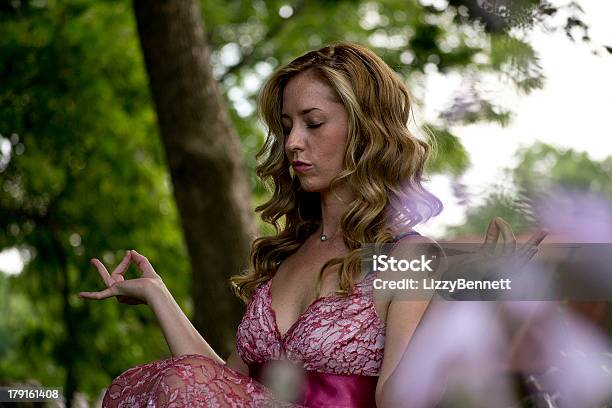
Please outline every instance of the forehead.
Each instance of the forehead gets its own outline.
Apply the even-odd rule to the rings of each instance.
[[[333,89],[315,74],[311,71],[307,71],[297,75],[289,80],[285,86],[283,91],[282,114],[295,114],[304,109],[308,109],[315,107],[322,109],[338,102]]]

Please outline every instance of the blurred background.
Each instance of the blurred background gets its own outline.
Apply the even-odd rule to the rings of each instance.
[[[148,257],[185,312],[221,356],[228,356],[243,305],[231,295],[227,278],[245,268],[250,243],[255,235],[273,232],[258,220],[253,209],[270,195],[255,177],[255,154],[262,145],[266,133],[257,119],[254,102],[261,83],[274,69],[309,50],[343,39],[368,45],[405,79],[414,97],[414,130],[425,126],[437,141],[438,153],[428,166],[429,187],[446,205],[442,214],[415,229],[437,240],[482,235],[493,216],[503,216],[519,235],[529,233],[538,222],[532,207],[534,192],[555,186],[609,200],[612,195],[612,136],[608,122],[612,107],[612,49],[612,3],[598,0],[541,2],[533,0],[285,1],[200,1],[167,0],[150,4],[144,1],[10,0],[0,2],[0,383],[12,384],[32,381],[48,387],[57,386],[79,406],[93,404],[110,380],[130,367],[170,355],[152,312],[145,306],[125,306],[112,299],[101,302],[85,301],[77,297],[78,291],[103,289],[103,282],[88,260],[96,256],[112,269],[126,250],[134,248]]]

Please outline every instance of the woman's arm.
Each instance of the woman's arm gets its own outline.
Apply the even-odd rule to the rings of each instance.
[[[391,407],[401,405],[405,396],[401,386],[402,379],[398,377],[402,372],[397,367],[409,367],[415,361],[408,361],[405,352],[411,340],[416,329],[428,308],[431,298],[427,300],[405,300],[399,296],[395,297],[399,292],[395,291],[388,309],[386,320],[386,332],[384,357],[376,389],[376,403],[378,407]],[[435,241],[425,237],[411,236],[401,240],[399,245],[394,250],[400,254],[399,259],[410,259],[415,255],[431,250],[438,251],[437,259],[442,260],[445,254]],[[484,244],[496,244],[500,235],[503,237],[503,246],[507,245],[513,253],[516,249],[516,240],[508,223],[496,216],[490,223],[487,230]],[[528,260],[536,253],[529,248],[537,247],[547,234],[546,230],[538,229],[530,238],[518,254]],[[453,338],[445,338],[440,341],[452,342]],[[415,246],[415,244],[425,244],[424,248]]]
[[[415,330],[429,304],[429,301],[418,301],[394,300],[390,303],[387,315],[386,329],[385,348],[382,366],[376,389],[375,396],[376,406],[380,408],[397,406],[403,402],[399,401],[397,396],[385,389],[385,385],[399,364]]]
[[[392,407],[404,404],[391,392],[384,387],[388,380],[396,370],[410,341],[430,302],[430,299],[416,300],[406,300],[394,293],[389,304],[386,316],[386,327],[384,355],[375,393],[376,407]],[[426,237],[413,235],[401,239],[390,254],[399,259],[414,259],[421,254],[435,254],[440,258],[439,247],[436,242]],[[399,278],[391,273],[383,273],[379,276],[386,279]]]
[[[161,284],[155,284],[156,288],[151,291],[151,300],[149,304],[156,316],[165,338],[173,356],[178,356],[188,354],[195,354],[204,355],[211,358],[221,364],[225,364],[229,367],[249,377],[249,371],[248,366],[239,355],[235,345],[231,353],[225,363],[221,358],[205,340],[195,328],[180,308],[165,285]]]
[[[225,364],[224,360],[218,355],[199,333],[181,309],[165,285],[160,281],[151,283],[147,303],[149,304],[157,319],[170,350],[173,356],[177,356],[189,354],[200,354],[211,358],[221,364]]]
[[[133,250],[127,252],[121,262],[110,275],[105,266],[97,259],[92,259],[92,263],[97,269],[107,288],[97,292],[79,292],[82,298],[100,300],[115,296],[119,302],[129,304],[148,304],[154,312],[173,357],[188,354],[197,354],[206,356],[221,364],[226,364],[210,346],[198,332],[181,309],[167,288],[146,257]],[[124,280],[124,275],[129,266],[130,262],[134,260],[141,272],[141,278]],[[227,364],[232,368],[244,373],[246,367],[240,365],[239,357],[235,350]]]

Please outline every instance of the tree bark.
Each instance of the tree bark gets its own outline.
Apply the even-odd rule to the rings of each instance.
[[[192,268],[194,310],[193,323],[213,348],[222,355],[232,349],[236,323],[242,315],[242,304],[231,294],[228,278],[246,267],[250,245],[255,235],[255,223],[252,214],[251,195],[240,144],[229,118],[224,99],[213,76],[209,47],[205,35],[200,9],[196,0],[165,0],[155,1],[133,0],[139,36],[166,155]]]

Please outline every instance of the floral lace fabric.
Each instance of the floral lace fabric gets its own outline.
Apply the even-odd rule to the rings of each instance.
[[[134,367],[124,372],[109,385],[103,400],[102,408],[157,407],[171,408],[180,407],[298,407],[296,405],[277,400],[268,389],[256,381],[203,355],[184,355],[174,358],[169,358]]]
[[[299,365],[310,373],[322,373],[321,378],[341,377],[345,380],[371,379],[367,388],[361,391],[373,397],[375,382],[381,368],[384,350],[385,324],[376,313],[372,295],[374,274],[370,273],[361,281],[355,284],[353,293],[345,297],[332,295],[319,298],[312,303],[283,336],[279,331],[274,310],[271,305],[271,279],[259,286],[248,303],[245,314],[237,330],[236,343],[238,353],[249,367],[274,360],[288,360]],[[184,355],[174,358],[169,358],[134,367],[115,378],[106,391],[102,406],[106,408],[141,407],[303,407],[279,399],[264,385],[254,379],[202,355]],[[334,386],[330,379],[327,389]]]
[[[314,301],[283,336],[279,333],[271,303],[270,280],[261,285],[252,296],[238,330],[236,339],[238,353],[246,363],[254,363],[285,359],[301,364],[307,370],[336,374],[376,376],[380,371],[384,348],[384,323],[376,314],[371,294],[371,274],[356,285],[353,294],[347,297],[327,296]],[[134,367],[121,374],[108,387],[102,406],[106,408],[145,407],[296,407],[300,406],[277,399],[270,390],[256,380],[202,355],[185,355],[174,358],[169,358]]]
[[[384,351],[385,327],[384,323],[377,315],[371,294],[373,275],[369,274],[366,278],[356,284],[354,292],[349,297],[327,296],[315,300],[288,330],[283,336],[279,332],[274,311],[271,306],[271,279],[260,286],[250,301],[243,319],[238,328],[237,335],[237,350],[241,357],[247,364],[286,359],[300,364],[307,370],[334,374],[375,376],[379,374]]]

